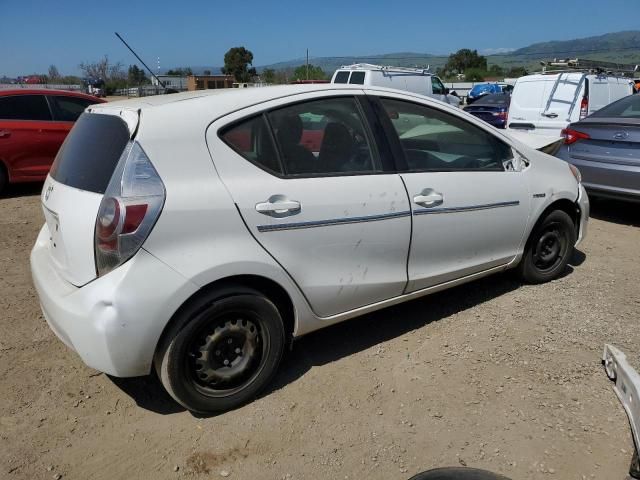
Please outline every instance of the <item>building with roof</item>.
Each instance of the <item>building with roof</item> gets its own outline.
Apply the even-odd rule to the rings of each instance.
[[[198,90],[228,88],[232,88],[235,81],[234,77],[230,75],[192,75],[187,77],[187,90],[191,91]]]

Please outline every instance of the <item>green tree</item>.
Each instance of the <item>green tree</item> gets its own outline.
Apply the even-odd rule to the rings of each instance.
[[[50,80],[55,82],[59,80],[61,76],[56,66],[52,64],[52,65],[49,66],[48,72],[48,76]]]
[[[448,74],[463,73],[466,75],[468,69],[478,69],[486,72],[487,68],[487,61],[486,57],[479,55],[477,50],[461,49],[455,53],[450,55],[444,69]]]
[[[267,68],[262,71],[261,76],[262,81],[268,83],[272,84],[275,83],[276,78],[276,74],[275,70],[268,68]]]
[[[293,75],[293,80],[326,80],[327,76],[321,67],[308,64],[308,70],[306,64],[298,67],[294,70]]]
[[[488,73],[492,76],[497,76],[495,77],[503,76],[504,72],[503,68],[500,65],[494,64],[489,68]]]
[[[224,58],[224,66],[222,69],[222,73],[234,76],[237,82],[249,82],[256,74],[256,68],[251,67],[253,60],[253,53],[244,47],[233,47],[226,52]]]
[[[192,71],[191,67],[181,67],[179,68],[171,69],[166,73],[167,75],[184,76],[188,76],[193,75],[193,71]]]
[[[483,81],[486,73],[484,70],[475,68],[470,68],[465,71],[464,75],[465,81],[470,82],[479,82]]]
[[[528,73],[527,69],[524,67],[520,66],[518,67],[512,67],[505,73],[505,77],[510,78],[519,78],[519,77],[527,75]]]
[[[140,85],[148,83],[149,81],[146,76],[144,71],[136,65],[131,65],[128,70],[128,83],[135,85]]]

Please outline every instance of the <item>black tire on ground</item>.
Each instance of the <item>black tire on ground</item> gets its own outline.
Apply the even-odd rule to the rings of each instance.
[[[278,368],[285,346],[285,331],[282,319],[275,305],[258,292],[241,288],[237,293],[221,297],[210,295],[199,299],[180,312],[172,327],[163,338],[154,359],[155,367],[163,386],[175,400],[189,410],[200,413],[220,412],[236,408],[253,399],[271,380]]]
[[[7,186],[8,184],[8,176],[5,168],[1,161],[0,163],[0,194],[2,194]]]
[[[509,480],[508,478],[501,475],[486,471],[472,468],[460,467],[444,467],[420,473],[411,478],[410,480]]]
[[[517,270],[520,277],[523,281],[534,284],[548,282],[558,277],[565,269],[572,254],[576,240],[576,232],[574,223],[568,214],[561,210],[553,210],[540,220],[533,230],[527,242],[523,256]]]

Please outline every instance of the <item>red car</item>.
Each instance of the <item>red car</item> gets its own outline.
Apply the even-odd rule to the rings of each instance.
[[[0,193],[8,183],[39,181],[44,180],[59,149],[74,123],[87,106],[105,101],[92,96],[75,92],[44,89],[9,89],[0,91]]]

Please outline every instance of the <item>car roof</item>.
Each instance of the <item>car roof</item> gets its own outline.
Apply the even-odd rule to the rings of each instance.
[[[141,114],[147,118],[166,119],[166,125],[172,125],[174,129],[177,121],[182,127],[197,131],[204,129],[214,121],[229,114],[275,100],[285,99],[294,104],[297,95],[326,92],[330,95],[361,94],[369,93],[398,95],[408,99],[414,98],[423,103],[464,114],[461,110],[441,101],[411,92],[380,87],[367,87],[360,85],[330,84],[312,84],[310,85],[291,85],[243,88],[214,89],[153,96],[103,103],[91,106],[87,111],[91,113],[102,113],[134,118]]]
[[[96,97],[80,92],[68,90],[37,88],[14,88],[12,89],[0,89],[0,96],[21,95],[35,94],[38,95],[62,95],[95,100],[97,102],[105,102],[105,101]]]

